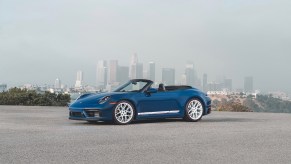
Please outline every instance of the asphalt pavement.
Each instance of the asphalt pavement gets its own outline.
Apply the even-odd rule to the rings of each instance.
[[[0,164],[21,163],[33,163],[37,164],[54,163],[58,164],[63,163],[96,163],[100,164],[119,163],[132,163],[136,164],[143,163],[227,163],[233,164],[238,163],[260,163],[269,164],[280,163],[284,164],[291,163],[291,114],[259,113],[214,112],[209,115],[204,117],[200,122],[185,122],[180,119],[158,120],[139,121],[125,126],[114,125],[107,123],[101,123],[92,124],[82,121],[78,121],[68,120],[68,109],[63,107],[34,107],[12,106],[0,106]]]

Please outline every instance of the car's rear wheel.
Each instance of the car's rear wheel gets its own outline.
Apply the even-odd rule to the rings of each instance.
[[[121,125],[128,124],[133,120],[135,112],[134,106],[129,102],[127,101],[120,101],[116,106],[113,113],[113,118],[115,123]]]
[[[186,107],[185,112],[185,116],[184,118],[185,120],[194,122],[199,121],[202,117],[204,109],[204,107],[202,103],[199,99],[195,98],[191,99],[187,102],[185,109]]]

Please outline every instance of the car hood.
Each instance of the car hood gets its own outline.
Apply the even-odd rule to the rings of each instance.
[[[87,94],[82,95],[74,102],[68,107],[73,108],[89,108],[102,106],[106,105],[106,103],[102,104],[99,104],[99,102],[102,98],[106,96],[110,96],[111,97],[108,102],[112,101],[111,100],[115,95],[126,94],[126,92],[107,92],[105,93]]]

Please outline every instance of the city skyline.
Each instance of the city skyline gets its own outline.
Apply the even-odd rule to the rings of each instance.
[[[176,69],[171,67],[161,68],[161,77],[156,79],[156,72],[155,65],[156,63],[152,61],[148,63],[148,67],[144,67],[144,64],[138,60],[138,56],[135,52],[131,57],[129,66],[124,66],[118,65],[119,61],[115,59],[107,61],[105,60],[101,60],[97,61],[97,79],[96,83],[97,88],[102,89],[110,89],[122,84],[123,83],[130,79],[152,79],[156,86],[161,83],[168,85],[189,85],[200,89],[206,92],[209,91],[225,91],[230,92],[237,91],[242,92],[251,93],[255,91],[254,87],[253,77],[251,76],[244,77],[244,86],[239,88],[233,88],[233,79],[224,77],[218,81],[212,81],[208,84],[206,72],[203,75],[203,77],[199,77],[195,68],[194,63],[188,61],[185,67],[185,72],[180,75],[176,75]],[[107,70],[106,75],[102,72],[98,71],[99,64],[102,63],[101,67]],[[99,85],[101,77],[103,85]],[[109,63],[108,68],[106,63]],[[123,81],[120,77],[123,77]],[[77,79],[78,82],[78,76]]]
[[[230,77],[220,76],[214,80],[209,81],[208,74],[203,72],[201,78],[198,74],[195,68],[195,64],[191,62],[187,62],[184,66],[184,72],[180,74],[176,74],[176,68],[170,67],[160,68],[160,71],[155,69],[156,62],[151,61],[144,65],[144,63],[138,60],[138,54],[134,53],[131,57],[131,59],[128,66],[123,66],[119,64],[119,60],[114,59],[106,60],[102,59],[97,61],[96,67],[95,80],[96,78],[95,84],[88,84],[84,78],[82,69],[77,71],[77,76],[74,82],[67,83],[62,83],[60,78],[56,78],[53,85],[55,89],[60,89],[65,87],[79,89],[85,86],[95,87],[101,89],[107,89],[108,85],[115,87],[125,82],[130,79],[137,78],[141,79],[143,78],[148,79],[153,78],[156,84],[161,83],[168,85],[188,85],[193,86],[202,90],[206,92],[209,91],[232,91],[245,92],[250,93],[256,90],[261,91],[259,88],[254,87],[254,83],[253,76],[244,76],[242,81],[243,85],[238,87],[233,88],[233,79]],[[31,86],[31,84],[32,83],[25,83],[20,86],[26,85]],[[161,76],[157,78],[155,75],[160,73]],[[273,90],[270,90],[263,90],[263,92],[269,92]],[[133,70],[135,76],[131,75]],[[50,86],[49,82],[44,84]],[[33,85],[44,85],[42,84],[32,84]]]
[[[185,72],[185,63],[193,62],[198,76],[201,80],[204,72],[208,74],[208,81],[221,81],[223,77],[232,79],[233,88],[244,88],[244,77],[254,76],[254,87],[263,91],[287,91],[291,94],[291,78],[282,72],[291,69],[290,63],[291,59],[290,53],[291,35],[289,18],[291,1],[277,1],[273,0],[263,1],[216,1],[192,0],[180,2],[174,1],[116,1],[110,0],[102,1],[70,1],[71,5],[79,7],[76,11],[63,0],[55,1],[34,1],[30,0],[24,1],[17,0],[13,1],[3,1],[0,6],[0,53],[1,57],[0,74],[0,83],[8,84],[9,87],[28,83],[35,84],[53,84],[56,78],[60,78],[63,83],[73,86],[75,82],[76,71],[81,70],[85,73],[85,82],[90,85],[95,85],[96,77],[96,60],[118,60],[120,65],[128,66],[131,54],[137,53],[144,67],[148,67],[148,62],[155,61],[156,78],[161,78],[161,68],[175,68],[175,75],[178,80]],[[149,73],[141,70],[145,74]]]
[[[149,66],[145,67],[143,62],[138,62],[138,54],[134,53],[131,57],[129,65],[125,66],[119,65],[119,60],[114,59],[106,60],[102,59],[97,61],[96,67],[95,80],[96,78],[95,84],[90,84],[84,80],[83,71],[79,69],[76,73],[77,75],[74,82],[66,83],[61,83],[61,78],[56,78],[53,84],[54,88],[58,89],[62,87],[62,85],[68,86],[71,88],[80,88],[86,85],[94,86],[98,88],[103,88],[105,89],[107,85],[115,85],[130,79],[137,78],[146,78],[148,79],[153,78],[155,83],[164,83],[167,85],[190,85],[204,90],[204,75],[208,73],[203,73],[202,77],[197,76],[197,72],[195,68],[194,63],[190,62],[186,62],[184,66],[184,72],[180,74],[176,74],[176,68],[170,67],[160,68],[160,71],[155,69],[156,62],[151,61],[145,64]],[[216,80],[207,81],[211,83],[206,83],[206,85],[211,84],[209,85],[215,84],[214,88],[228,88],[229,87],[220,86],[226,84],[225,80],[231,81],[229,85],[231,86],[229,91],[233,90],[232,89],[232,79],[223,77],[222,82],[221,80],[215,81]],[[252,76],[244,77],[244,85],[234,89],[245,91],[246,86],[246,78],[253,78]],[[160,74],[161,76],[157,78],[155,74]],[[24,83],[19,85],[23,85],[30,84],[32,83]],[[50,85],[49,82],[40,85],[47,84]],[[131,75],[133,71],[135,75]],[[251,84],[253,88],[253,80]],[[40,84],[34,84],[39,86]],[[215,85],[220,85],[219,87]]]
[[[118,65],[119,61],[115,59],[113,60],[98,60],[96,64],[96,81],[95,85],[88,85],[84,79],[83,72],[82,70],[79,70],[75,73],[77,74],[75,84],[74,86],[69,86],[61,82],[61,79],[58,78],[56,79],[52,88],[58,91],[63,90],[69,89],[78,90],[82,90],[89,87],[90,89],[95,88],[98,90],[110,90],[126,82],[130,79],[156,79],[156,71],[155,67],[156,63],[152,61],[148,63],[148,67],[144,67],[143,62],[139,62],[137,52],[131,56],[130,64],[128,66],[124,66]],[[234,92],[232,91],[251,93],[255,91],[253,88],[253,77],[251,76],[244,77],[244,84],[243,88],[237,88],[233,89],[232,79],[223,77],[220,81],[212,81],[208,82],[206,73],[203,74],[203,77],[199,77],[195,68],[194,63],[190,62],[186,63],[184,72],[180,75],[176,75],[176,69],[171,67],[161,68],[161,77],[157,80],[153,80],[155,83],[155,85],[162,83],[166,85],[189,85],[200,89],[206,92],[209,91],[221,91]],[[27,87],[34,86],[31,84],[26,84],[22,87],[29,86]],[[49,85],[45,87],[45,88],[49,88]]]

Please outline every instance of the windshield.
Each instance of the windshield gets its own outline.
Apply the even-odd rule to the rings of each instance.
[[[138,92],[142,90],[148,83],[149,82],[141,81],[129,81],[129,82],[124,85],[123,85],[115,90],[115,92]]]

